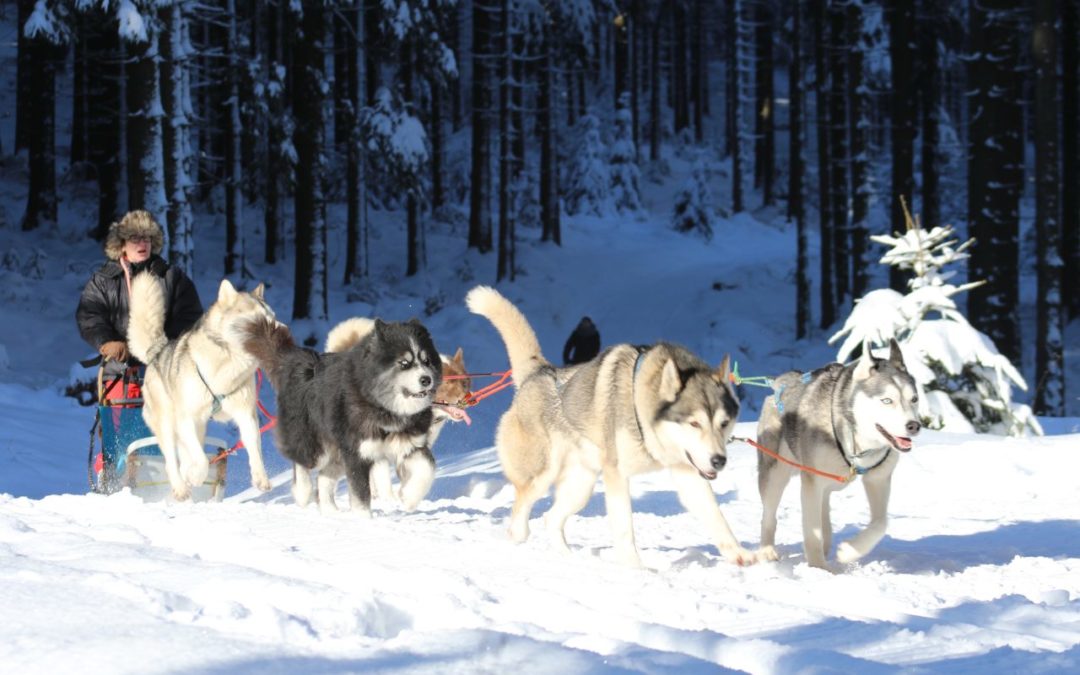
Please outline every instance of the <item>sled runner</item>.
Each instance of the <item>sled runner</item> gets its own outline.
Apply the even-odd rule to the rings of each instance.
[[[90,436],[87,471],[90,491],[109,495],[126,487],[145,501],[163,501],[172,493],[165,471],[164,458],[142,416],[143,400],[141,396],[142,368],[128,368],[120,379],[104,380],[102,366],[98,372],[98,405]],[[209,476],[203,484],[192,489],[192,501],[222,501],[224,494],[229,447],[222,439],[207,437],[204,441],[205,451],[212,462]]]

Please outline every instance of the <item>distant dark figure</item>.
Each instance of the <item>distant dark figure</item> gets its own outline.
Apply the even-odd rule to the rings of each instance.
[[[586,362],[596,357],[600,350],[600,335],[595,325],[589,317],[584,316],[569,337],[564,347],[563,354],[564,365],[573,365]]]

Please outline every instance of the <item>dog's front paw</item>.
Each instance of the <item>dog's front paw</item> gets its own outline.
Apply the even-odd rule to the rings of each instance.
[[[191,487],[185,484],[181,486],[173,486],[172,491],[172,495],[175,501],[180,502],[187,501],[191,495]]]
[[[727,561],[740,566],[748,566],[754,564],[759,561],[758,555],[739,546],[727,547],[721,551]]]
[[[529,528],[527,523],[520,525],[512,523],[508,530],[508,535],[513,542],[519,544],[525,542],[529,536]]]
[[[770,546],[763,547],[757,551],[757,557],[759,561],[768,562],[774,562],[779,560],[779,555],[774,546]]]
[[[264,471],[263,473],[252,475],[252,485],[262,492],[267,492],[271,490],[272,486],[271,482],[266,473]]]
[[[851,563],[861,558],[864,554],[858,550],[848,542],[844,542],[838,545],[836,557],[838,562],[845,563]]]

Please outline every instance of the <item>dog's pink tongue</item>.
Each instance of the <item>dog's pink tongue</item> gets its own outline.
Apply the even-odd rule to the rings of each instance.
[[[901,448],[906,450],[912,448],[912,439],[905,437],[896,437],[896,441]]]
[[[443,410],[455,421],[464,421],[467,425],[471,425],[471,419],[465,409],[450,405],[440,405],[439,407]]]

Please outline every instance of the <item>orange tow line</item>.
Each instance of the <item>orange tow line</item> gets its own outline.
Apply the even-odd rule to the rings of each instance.
[[[499,377],[497,381],[482,388],[471,392],[461,401],[461,405],[468,407],[474,406],[480,401],[513,385],[511,378],[512,373],[511,369],[502,372],[482,373],[472,373],[460,375],[447,375],[442,378],[445,380],[451,380],[470,379],[478,377]]]
[[[741,437],[732,437],[732,440],[744,442],[752,446],[765,454],[770,456],[801,471],[810,473],[836,481],[842,484],[846,484],[855,478],[856,474],[854,467],[847,476],[826,472],[809,466],[803,465],[783,457],[778,453],[767,448],[750,439]]]

